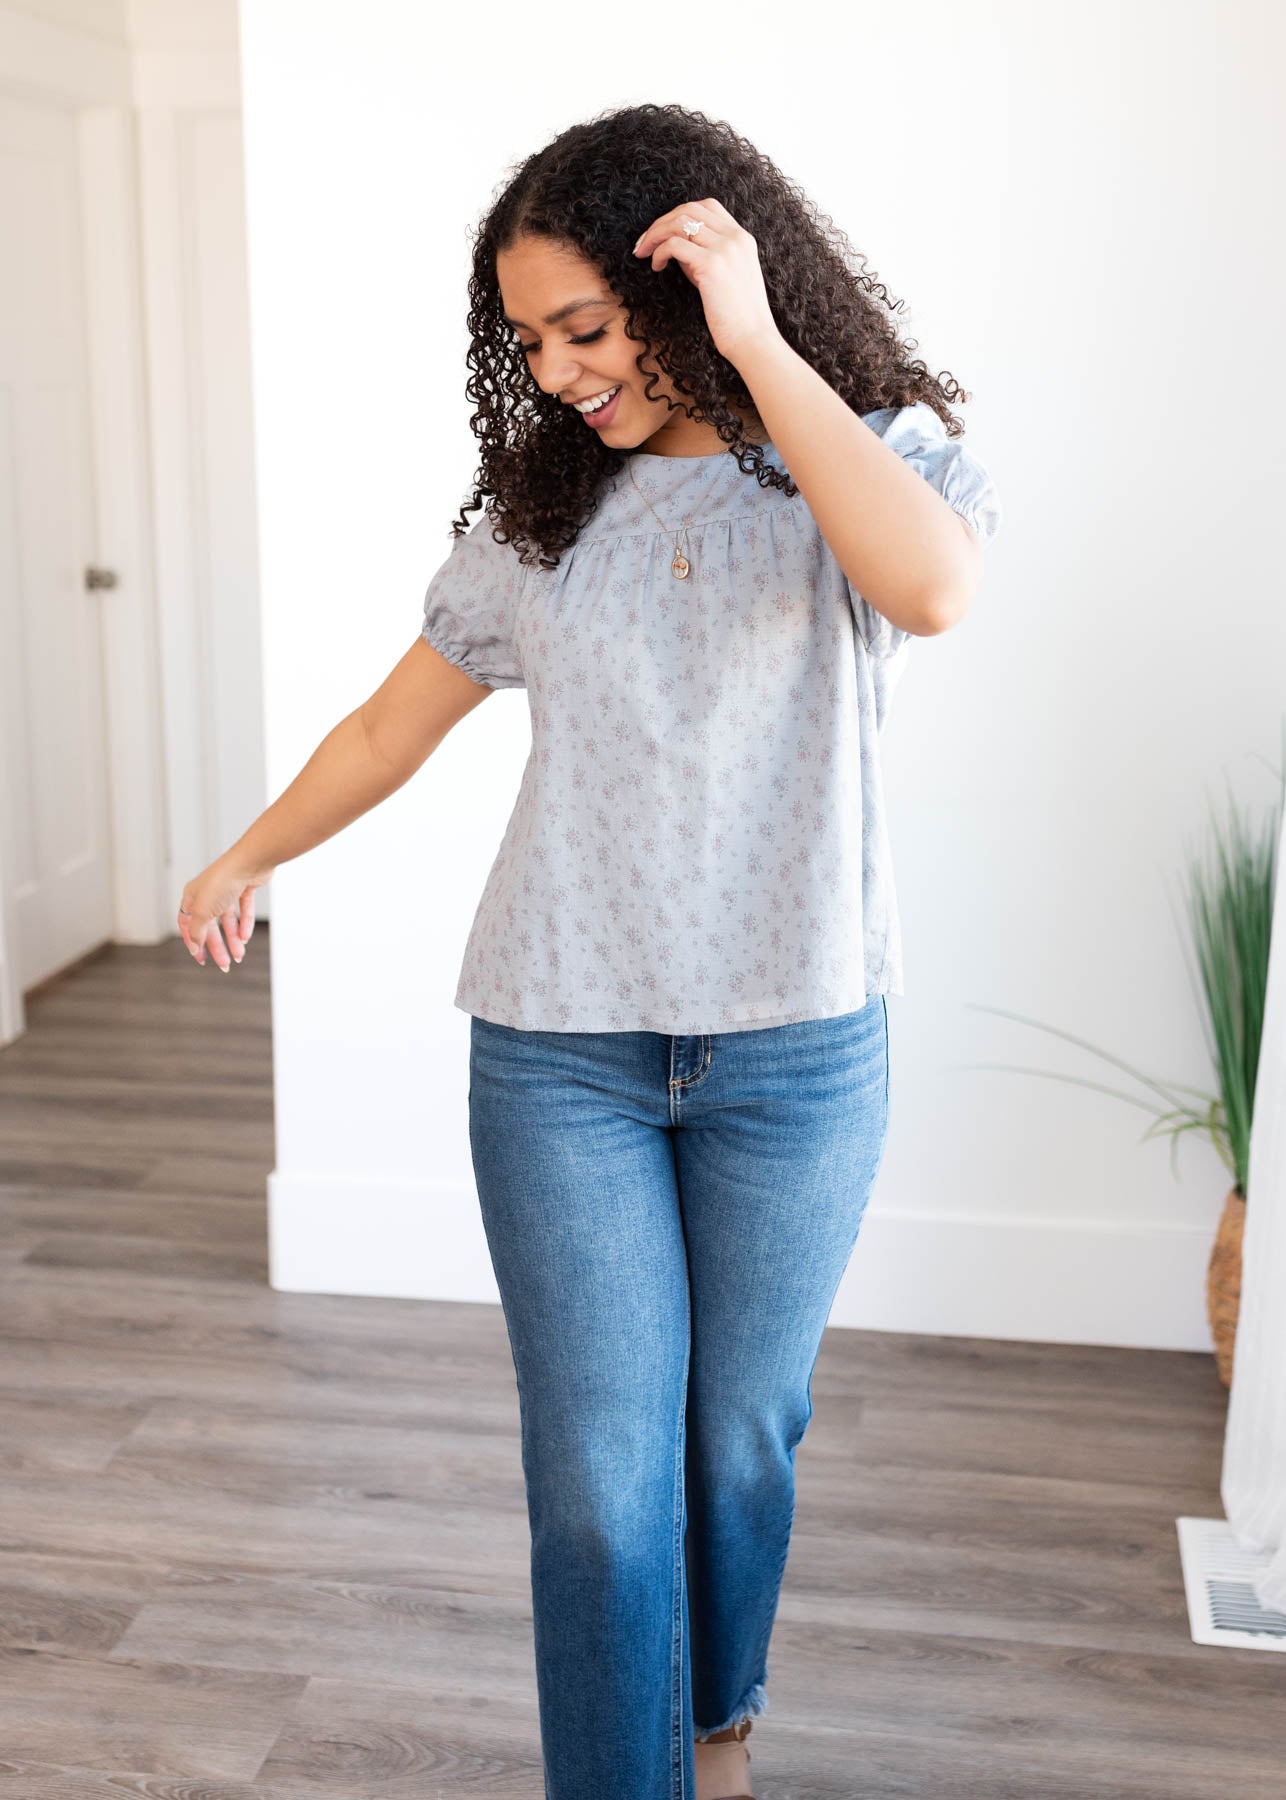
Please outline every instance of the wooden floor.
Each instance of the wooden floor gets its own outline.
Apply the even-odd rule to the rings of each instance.
[[[514,1371],[500,1310],[479,1305],[276,1294],[267,1287],[264,1183],[273,1159],[267,928],[257,927],[243,966],[196,968],[180,945],[107,948],[30,999],[28,1035],[0,1055],[0,1800],[353,1800],[542,1800]],[[1174,1520],[1179,1513],[1216,1517],[1225,1396],[1209,1356],[832,1330],[813,1378],[815,1415],[799,1452],[797,1519],[769,1661],[770,1708],[752,1736],[757,1800],[990,1800],[1148,1796],[1160,1800],[1265,1800],[1286,1795],[1286,1655],[1193,1646],[1188,1633]]]

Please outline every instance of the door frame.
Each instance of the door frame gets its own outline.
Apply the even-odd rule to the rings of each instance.
[[[206,743],[195,601],[190,583],[179,582],[162,607],[157,581],[152,444],[187,406],[151,382],[149,330],[174,332],[175,320],[162,288],[179,223],[167,211],[146,245],[141,211],[149,174],[175,130],[152,68],[129,47],[0,7],[0,90],[16,100],[63,109],[76,126],[88,332],[87,359],[93,494],[93,562],[117,571],[118,586],[100,591],[114,943],[157,944],[176,934],[176,871],[198,869],[206,837]],[[4,902],[3,870],[0,866],[0,1046],[26,1030],[25,1011]],[[213,82],[225,103],[237,80],[220,66]],[[183,520],[174,520],[169,535],[181,537]],[[159,103],[144,114],[139,100]]]

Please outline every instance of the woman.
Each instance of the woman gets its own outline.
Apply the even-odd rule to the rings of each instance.
[[[887,994],[903,992],[900,937],[882,795],[878,736],[911,639],[943,631],[967,611],[1001,513],[994,487],[947,408],[961,390],[908,357],[885,289],[851,268],[846,242],[767,158],[724,124],[677,106],[635,105],[578,124],[520,166],[480,225],[470,284],[469,396],[482,455],[475,489],[425,597],[421,635],[378,691],[326,739],[293,784],[183,896],[179,927],[198,962],[240,960],[253,926],[253,893],[282,861],[318,843],[409,779],[452,725],[496,687],[528,689],[533,749],[466,947],[455,1003],[471,1015],[469,1126],[478,1194],[515,1363],[529,1521],[535,1643],[546,1800],[713,1800],[750,1794],[748,1730],[767,1706],[766,1659],[794,1515],[794,1454],[812,1415],[811,1372],[883,1152],[888,1112]]]

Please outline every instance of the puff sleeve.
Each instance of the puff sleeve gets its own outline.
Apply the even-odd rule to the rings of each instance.
[[[885,408],[863,415],[864,422],[926,479],[953,508],[974,527],[981,545],[991,542],[1002,524],[1002,509],[997,489],[987,470],[963,437],[951,438],[938,414],[924,400],[901,408]],[[870,653],[884,657],[896,653],[913,635],[895,626],[874,609],[849,582],[850,594],[859,631]]]
[[[479,683],[495,688],[527,685],[513,638],[529,564],[524,566],[512,544],[500,544],[492,537],[493,521],[485,512],[464,535],[454,538],[445,561],[430,579],[423,605],[422,635],[436,651]]]

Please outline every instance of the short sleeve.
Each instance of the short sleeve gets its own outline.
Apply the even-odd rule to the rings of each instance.
[[[478,682],[494,688],[526,686],[513,638],[527,570],[512,543],[500,544],[492,537],[493,520],[484,513],[469,531],[454,539],[445,561],[430,579],[423,606],[422,635],[436,651]]]
[[[963,437],[949,438],[944,422],[925,401],[900,408],[885,408],[863,415],[864,422],[931,484],[940,495],[973,527],[984,547],[996,535],[1003,520],[997,488],[987,470]],[[873,655],[894,655],[912,636],[880,615],[849,583],[858,628]]]

